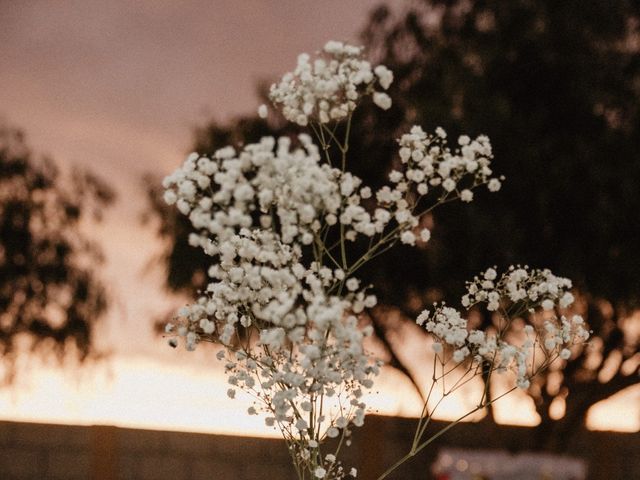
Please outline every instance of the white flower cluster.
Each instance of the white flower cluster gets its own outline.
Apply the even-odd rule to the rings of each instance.
[[[433,312],[425,310],[415,320],[437,339],[433,346],[437,354],[441,354],[446,346],[453,350],[452,356],[453,362],[460,363],[469,358],[480,367],[485,360],[498,372],[513,370],[516,374],[518,387],[527,389],[536,367],[533,361],[534,348],[542,348],[546,359],[551,360],[558,356],[563,359],[570,359],[572,346],[585,342],[590,337],[581,316],[575,315],[568,319],[564,316],[546,319],[543,329],[537,330],[529,323],[525,328],[526,339],[521,345],[514,345],[505,340],[505,330],[490,334],[482,330],[467,330],[467,321],[457,309],[437,304]],[[573,302],[573,297],[567,290],[571,285],[571,281],[554,275],[548,270],[531,270],[520,267],[511,267],[496,283],[497,273],[492,267],[468,284],[468,292],[463,298],[463,305],[468,306],[485,302],[489,310],[494,311],[507,302],[512,304],[524,301],[526,308],[523,312],[531,312],[541,306],[548,311],[557,306],[565,308]]]
[[[297,243],[308,245],[312,243],[322,221],[332,226],[340,219],[342,223],[350,225],[354,231],[348,236],[354,238],[357,231],[373,234],[376,228],[371,225],[371,218],[359,204],[361,197],[357,189],[362,180],[322,163],[318,150],[308,135],[299,135],[302,148],[292,150],[290,138],[282,137],[276,142],[272,137],[266,137],[256,144],[249,144],[238,154],[231,146],[217,151],[212,159],[194,154],[188,157],[182,168],[165,179],[165,201],[170,204],[176,203],[179,210],[189,217],[195,229],[204,233],[190,237],[192,244],[201,246],[211,255],[218,254],[218,244],[210,242],[209,237],[222,240],[238,232],[240,228],[278,229],[281,242],[288,244]]]
[[[389,179],[394,188],[385,185],[375,194],[380,206],[386,206],[398,223],[403,227],[400,238],[403,243],[413,245],[417,241],[412,229],[419,224],[418,218],[422,212],[415,211],[420,199],[431,194],[437,203],[458,198],[465,202],[471,202],[473,198],[473,189],[481,185],[487,184],[492,192],[498,191],[501,184],[498,178],[493,177],[491,168],[492,152],[490,141],[486,136],[481,136],[472,141],[466,135],[459,138],[460,149],[452,151],[447,144],[445,131],[438,127],[435,134],[426,134],[420,126],[413,126],[409,133],[403,135],[399,140],[400,147],[399,152],[402,168],[390,172]],[[423,230],[420,235],[422,241],[428,241],[431,233],[427,230]],[[376,212],[376,218],[384,219],[389,214],[385,211]]]
[[[318,465],[311,469],[312,471],[313,478],[318,479],[326,479],[330,478],[333,480],[353,479],[357,478],[357,468],[351,468],[348,473],[340,461],[336,459],[336,455],[330,453],[325,455],[323,459],[319,454],[317,460]],[[302,455],[310,458],[312,454],[309,450],[303,448]]]
[[[447,134],[441,127],[437,128],[435,135],[427,134],[418,126],[414,126],[409,133],[402,136],[399,141],[400,147],[399,153],[402,163],[407,166],[403,176],[400,172],[392,172],[391,181],[398,183],[404,182],[415,185],[420,195],[426,195],[430,189],[436,187],[446,194],[456,194],[463,202],[470,202],[473,198],[472,188],[486,183],[490,191],[494,192],[500,190],[501,184],[500,179],[491,177],[493,173],[490,166],[493,155],[489,138],[483,135],[472,140],[466,135],[460,136],[458,140],[459,148],[453,151],[447,146],[446,138]]]
[[[473,142],[467,153],[451,153],[442,135],[428,136],[417,126],[411,133],[402,137],[400,154],[405,170],[390,173],[392,188],[384,186],[375,193],[378,206],[371,214],[360,203],[374,195],[356,176],[322,163],[318,149],[305,134],[299,137],[300,148],[292,149],[289,138],[263,138],[259,143],[246,145],[240,153],[230,147],[218,150],[212,158],[190,155],[181,168],[165,179],[165,201],[178,207],[189,218],[197,233],[190,235],[190,243],[220,260],[208,273],[215,281],[208,286],[208,295],[181,312],[186,321],[176,332],[185,338],[187,349],[194,349],[198,341],[205,338],[230,346],[239,338],[239,331],[253,326],[259,330],[259,341],[273,357],[247,358],[246,371],[257,372],[248,367],[266,362],[260,372],[273,375],[272,381],[257,381],[252,374],[231,376],[243,387],[252,388],[259,383],[278,389],[285,385],[298,385],[286,395],[272,390],[263,392],[263,399],[271,398],[268,408],[277,422],[294,422],[292,398],[307,398],[312,385],[328,396],[346,381],[351,387],[345,390],[355,408],[353,414],[356,424],[361,424],[364,413],[359,397],[375,372],[362,349],[363,330],[358,329],[356,315],[375,305],[375,297],[358,290],[360,282],[340,268],[332,269],[313,263],[308,269],[301,264],[302,248],[318,239],[319,233],[337,224],[345,227],[345,240],[354,240],[358,234],[371,237],[385,234],[391,222],[397,222],[396,236],[404,243],[415,244],[416,238],[412,230],[420,222],[411,197],[413,187],[423,196],[426,188],[438,189],[444,177],[463,181],[471,175],[470,188],[489,181],[490,145],[485,138]],[[343,281],[347,293],[340,297],[326,294]],[[327,361],[318,369],[310,368],[320,356]],[[425,229],[419,235],[426,242],[431,232]],[[465,166],[474,161],[478,168]],[[281,354],[283,349],[296,355]]]
[[[212,158],[191,154],[181,168],[165,179],[165,201],[170,204],[176,203],[179,210],[189,218],[196,231],[202,232],[201,238],[191,237],[191,243],[200,245],[211,255],[217,254],[217,244],[209,242],[209,235],[216,240],[223,240],[238,232],[240,228],[257,228],[270,229],[275,217],[279,226],[282,242],[289,244],[299,242],[306,245],[313,241],[313,230],[317,228],[319,212],[337,212],[341,205],[341,196],[335,179],[339,172],[325,164],[321,164],[318,149],[307,135],[301,135],[299,139],[303,147],[292,150],[290,138],[282,137],[276,142],[272,137],[265,137],[259,143],[246,145],[240,153],[231,146],[218,150]]]
[[[322,228],[340,224],[346,227],[345,238],[352,241],[359,235],[370,237],[383,233],[393,220],[400,226],[400,241],[414,245],[417,237],[412,230],[418,225],[420,212],[415,211],[414,188],[422,197],[431,189],[453,199],[455,195],[470,202],[473,187],[498,179],[490,179],[491,146],[485,136],[458,152],[451,152],[443,137],[426,135],[420,127],[413,127],[410,134],[402,136],[400,153],[404,169],[392,171],[389,177],[393,188],[384,185],[374,194],[379,206],[371,213],[362,206],[362,201],[374,195],[369,187],[362,186],[362,180],[348,172],[343,172],[322,162],[318,149],[307,135],[298,136],[302,148],[292,149],[290,139],[265,137],[259,143],[246,145],[240,153],[229,147],[218,150],[212,158],[190,155],[181,168],[165,179],[165,202],[176,205],[183,214],[188,215],[195,229],[201,233],[190,236],[191,245],[203,247],[209,255],[217,255],[219,245],[208,238],[224,239],[238,232],[240,228],[278,228],[282,243],[310,245]],[[450,180],[455,185],[466,183],[469,187],[459,192],[448,191]],[[431,232],[424,230],[419,236],[424,241],[428,241]]]
[[[334,454],[327,454],[324,459],[324,466],[317,466],[313,471],[314,478],[321,479],[327,478],[327,475],[331,475],[332,480],[339,480],[347,478],[353,479],[357,478],[357,469],[352,467],[348,473],[336,458]]]
[[[200,341],[213,341],[225,345],[230,353],[227,368],[231,385],[251,392],[259,401],[250,411],[267,413],[266,422],[279,426],[303,442],[318,442],[348,430],[349,424],[362,425],[366,408],[361,399],[363,390],[372,386],[372,380],[380,365],[371,362],[362,345],[363,338],[372,332],[359,328],[357,315],[376,304],[375,297],[360,289],[360,282],[340,265],[329,268],[316,262],[305,266],[302,261],[304,247],[318,243],[327,230],[337,225],[344,230],[344,241],[355,240],[358,235],[369,237],[379,236],[378,246],[397,238],[406,243],[415,244],[414,228],[419,224],[419,213],[415,212],[412,189],[442,173],[443,169],[430,170],[455,157],[440,140],[438,150],[431,147],[419,161],[417,153],[405,162],[404,181],[397,181],[395,172],[390,179],[394,189],[386,186],[374,193],[357,177],[322,163],[320,152],[307,135],[300,135],[300,148],[292,148],[290,138],[263,138],[259,143],[247,145],[239,152],[230,147],[219,149],[212,158],[191,154],[181,168],[165,179],[165,200],[188,216],[196,232],[190,235],[189,242],[219,261],[208,270],[212,280],[204,297],[181,311],[182,323],[167,332],[184,338],[187,349],[194,350]],[[334,397],[343,408],[337,411],[324,410],[313,402]],[[476,149],[483,168],[488,168],[490,149],[485,141],[483,150]],[[377,200],[377,206],[371,214],[361,203],[372,196]],[[474,171],[470,189],[488,179]],[[258,347],[242,346],[243,339],[253,335]],[[427,139],[416,126],[412,131],[425,146]],[[426,242],[431,232],[425,229],[419,235]],[[307,462],[303,448],[299,452],[301,462]],[[461,182],[465,175],[455,173],[455,178]],[[430,182],[435,192],[438,182]]]
[[[321,55],[312,62],[308,54],[301,54],[298,58],[297,66],[293,72],[286,73],[278,83],[271,86],[270,98],[275,105],[280,107],[285,118],[304,127],[311,121],[325,124],[331,121],[345,119],[355,108],[360,97],[371,94],[376,105],[385,110],[391,107],[391,99],[385,92],[375,90],[378,84],[383,90],[388,89],[393,80],[393,73],[383,65],[373,68],[370,62],[364,59],[362,48],[330,40],[325,46]]]
[[[321,154],[308,135],[299,135],[299,147],[293,149],[289,138],[263,138],[259,143],[247,145],[239,152],[229,146],[215,152],[212,158],[191,154],[177,171],[165,179],[165,200],[188,216],[196,232],[189,236],[190,243],[218,260],[208,271],[212,281],[203,297],[179,313],[183,320],[166,332],[183,338],[187,349],[194,350],[200,341],[213,341],[226,346],[230,396],[235,396],[236,387],[250,392],[257,400],[250,413],[266,413],[267,425],[277,425],[304,446],[296,449],[299,464],[319,464],[311,445],[342,433],[348,434],[350,425],[360,426],[364,420],[363,390],[371,387],[380,365],[372,362],[363,349],[363,338],[371,334],[370,328],[359,328],[357,315],[376,304],[376,298],[361,289],[359,280],[335,261],[332,269],[317,262],[303,264],[303,249],[318,244],[329,229],[339,225],[347,242],[361,235],[379,238],[378,246],[396,240],[415,245],[414,229],[419,223],[414,190],[425,196],[424,184],[434,192],[443,191],[437,179],[447,176],[472,188],[489,181],[490,146],[485,138],[474,142],[469,154],[449,151],[443,136],[426,136],[418,126],[401,138],[402,173],[395,171],[389,176],[393,189],[386,185],[374,193],[357,177],[322,163]],[[361,202],[372,197],[378,202],[372,213]],[[320,408],[323,401],[335,400],[339,409]],[[430,238],[427,228],[419,234],[423,242]],[[475,161],[479,168],[460,167]],[[409,158],[405,158],[407,145],[412,148]],[[336,466],[331,478],[338,478]]]
[[[467,293],[462,298],[462,305],[466,308],[479,303],[486,303],[488,311],[497,311],[505,300],[512,304],[521,303],[528,305],[541,305],[544,310],[551,310],[557,305],[562,308],[566,308],[573,303],[574,298],[570,291],[572,283],[569,279],[555,276],[549,269],[531,269],[526,266],[511,266],[498,280],[495,268],[489,268],[479,276],[475,277],[473,281],[467,283]]]
[[[322,441],[326,436],[334,437],[351,423],[359,427],[364,421],[365,405],[361,400],[363,390],[372,386],[372,377],[378,373],[379,364],[371,364],[363,348],[363,338],[371,334],[371,328],[360,329],[355,314],[375,305],[376,298],[361,291],[351,291],[341,297],[326,295],[326,291],[342,274],[313,263],[309,269],[300,264],[300,247],[282,244],[273,232],[243,230],[237,235],[232,235],[221,243],[219,250],[220,263],[211,267],[209,274],[215,281],[208,286],[207,293],[195,304],[185,308],[181,313],[185,321],[178,328],[178,335],[186,337],[187,348],[194,348],[197,341],[207,340],[222,343],[231,351],[226,368],[232,385],[252,393],[259,400],[250,413],[267,412],[267,425],[279,424],[284,429],[295,429],[295,435],[308,441]],[[334,398],[345,408],[335,411],[316,409],[311,416],[312,404],[320,398]],[[243,337],[253,327],[259,337],[256,348],[242,348]],[[236,395],[232,388],[228,394]]]

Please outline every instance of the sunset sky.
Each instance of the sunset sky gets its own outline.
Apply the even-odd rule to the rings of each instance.
[[[0,392],[0,418],[78,423],[110,423],[147,427],[266,434],[257,420],[220,413],[240,410],[224,397],[225,387],[219,371],[201,369],[208,359],[168,349],[152,332],[153,319],[186,300],[168,297],[162,290],[159,269],[148,268],[159,248],[151,231],[140,226],[139,217],[145,207],[141,178],[144,173],[166,174],[179,165],[192,143],[192,129],[209,119],[230,120],[236,115],[256,111],[255,85],[258,80],[272,80],[294,66],[298,53],[316,51],[329,39],[355,41],[376,1],[258,0],[172,1],[29,0],[0,2],[0,120],[25,130],[28,142],[35,152],[49,155],[61,166],[77,165],[91,169],[115,188],[119,198],[103,225],[94,229],[109,259],[102,275],[113,299],[111,309],[101,329],[99,344],[115,352],[108,364],[90,369],[79,379],[52,369],[41,369],[21,381],[13,390]],[[407,386],[408,395],[382,394],[376,405],[385,413],[415,414],[415,400]],[[593,425],[640,430],[640,412],[620,409],[620,419],[603,412]],[[621,404],[640,404],[640,389],[635,389]],[[532,423],[526,407],[510,421]],[[161,397],[165,399],[162,410],[143,408]],[[396,379],[390,374],[382,381],[395,386]]]
[[[182,162],[192,143],[192,129],[210,119],[229,120],[239,114],[256,112],[255,83],[261,79],[271,80],[294,65],[300,51],[315,51],[331,38],[356,41],[372,1],[347,2],[277,1],[108,2],[82,1],[72,2],[0,2],[0,117],[7,123],[24,129],[35,152],[52,156],[62,166],[76,165],[91,169],[116,189],[119,198],[104,227],[96,231],[109,255],[108,282],[119,300],[112,310],[121,327],[139,333],[150,324],[139,319],[157,311],[158,284],[142,271],[155,247],[151,233],[142,229],[138,220],[145,207],[141,178],[145,173],[168,174]]]

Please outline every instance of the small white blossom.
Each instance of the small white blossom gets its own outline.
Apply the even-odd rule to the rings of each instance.
[[[378,65],[374,70],[375,73],[379,80],[380,84],[385,90],[388,89],[393,81],[394,75],[393,77],[393,72],[383,65]]]
[[[488,188],[491,192],[495,192],[499,191],[501,187],[501,183],[500,180],[493,178],[495,179],[491,179],[488,184]]]
[[[517,386],[524,389],[529,388],[533,365],[528,364],[534,345],[531,335],[535,335],[537,343],[541,343],[547,351],[550,359],[555,352],[560,358],[567,360],[571,354],[569,346],[584,343],[590,334],[584,329],[582,317],[575,316],[570,319],[563,317],[546,320],[544,327],[545,333],[537,333],[533,326],[529,324],[524,327],[526,337],[522,344],[514,345],[497,335],[478,330],[467,330],[467,322],[457,310],[444,305],[436,306],[435,311],[424,310],[415,321],[434,336],[433,350],[440,355],[445,345],[454,348],[451,356],[454,362],[460,363],[469,359],[474,362],[491,361],[497,371],[513,370],[517,374],[516,381]],[[481,303],[486,303],[488,311],[496,311],[501,304],[524,302],[533,312],[537,308],[553,306],[562,301],[567,302],[570,298],[566,296],[567,289],[571,288],[571,282],[567,279],[553,275],[549,270],[531,270],[526,267],[512,266],[500,278],[494,268],[488,269],[472,281],[467,283],[467,292],[461,300],[465,308]]]
[[[400,239],[402,243],[410,245],[414,245],[416,240],[416,238],[412,231],[404,231],[401,235]]]
[[[392,100],[386,93],[376,92],[373,95],[373,100],[375,104],[379,107],[384,110],[388,110],[391,106],[392,104]]]
[[[177,199],[177,196],[175,192],[171,190],[168,190],[164,192],[164,200],[168,205],[172,205],[176,203]]]

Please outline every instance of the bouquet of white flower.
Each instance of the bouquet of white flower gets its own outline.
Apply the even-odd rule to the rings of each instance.
[[[364,57],[362,48],[331,41],[313,61],[306,53],[299,56],[297,68],[271,87],[270,100],[286,119],[311,130],[297,138],[267,138],[238,150],[230,146],[218,150],[211,158],[191,154],[181,168],[165,179],[165,201],[189,217],[194,229],[189,240],[212,257],[211,282],[196,303],[181,310],[178,317],[165,328],[174,347],[181,336],[190,351],[203,341],[222,344],[218,357],[226,362],[231,398],[239,388],[255,398],[248,415],[265,415],[266,425],[278,427],[287,442],[298,478],[337,479],[357,477],[357,469],[343,466],[338,457],[343,444],[350,444],[351,428],[363,425],[366,409],[362,394],[372,387],[382,364],[365,350],[365,338],[373,334],[363,315],[377,304],[375,295],[356,277],[359,268],[399,243],[413,245],[430,241],[430,230],[420,227],[422,217],[440,205],[456,200],[472,202],[475,189],[486,185],[491,193],[499,190],[504,179],[495,176],[491,168],[492,152],[489,138],[461,136],[455,147],[448,146],[446,132],[439,127],[432,135],[416,125],[399,139],[399,169],[389,172],[389,183],[375,192],[347,170],[351,124],[354,110],[369,96],[383,110],[391,107],[391,99],[385,92],[393,81],[393,73],[383,65],[373,67]],[[442,304],[422,313],[416,320],[434,337],[433,378],[409,453],[378,478],[382,479],[457,422],[429,438],[424,438],[427,426],[441,400],[477,376],[510,371],[515,373],[515,386],[496,398],[488,398],[488,380],[476,407],[458,421],[517,388],[528,388],[530,379],[558,358],[568,359],[572,346],[585,341],[589,335],[579,315],[567,318],[556,313],[572,304],[571,282],[548,271],[515,266],[500,275],[491,267],[470,282],[460,304],[467,310],[481,303],[497,316],[496,328],[489,331],[468,329],[463,313]],[[363,237],[369,244],[365,252],[351,259],[346,245]],[[518,344],[509,343],[516,317],[527,321]],[[269,115],[266,105],[257,109],[262,117]],[[437,390],[440,400],[433,402],[432,393]]]

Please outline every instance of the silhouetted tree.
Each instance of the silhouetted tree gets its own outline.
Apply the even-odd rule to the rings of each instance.
[[[558,386],[544,377],[530,390],[542,420],[539,446],[562,450],[569,433],[581,426],[590,406],[639,381],[638,338],[633,338],[624,325],[640,301],[640,221],[637,213],[640,206],[640,67],[640,3],[629,1],[556,2],[519,0],[510,2],[488,1],[424,1],[394,18],[386,8],[376,10],[365,33],[366,43],[374,54],[396,73],[399,107],[414,122],[429,126],[440,124],[453,132],[485,133],[493,140],[496,170],[508,176],[499,201],[482,199],[468,208],[453,207],[436,213],[436,243],[426,255],[432,277],[422,285],[442,286],[445,293],[456,291],[447,286],[495,261],[503,266],[515,261],[548,267],[575,280],[594,335],[593,347],[568,362]],[[567,411],[561,420],[550,419],[549,406],[556,397],[564,399]]]
[[[381,6],[373,12],[362,37],[375,61],[391,67],[396,77],[390,91],[395,103],[390,111],[381,113],[365,103],[357,112],[352,133],[350,169],[372,186],[379,186],[397,158],[395,138],[413,123],[432,129],[441,124],[456,139],[456,133],[488,134],[494,147],[495,170],[508,178],[498,197],[481,194],[472,205],[447,205],[434,213],[434,239],[423,249],[399,247],[358,273],[365,282],[376,284],[382,305],[398,308],[410,319],[434,299],[456,304],[466,279],[494,263],[504,267],[514,262],[549,268],[573,279],[594,335],[593,346],[568,361],[558,386],[547,377],[540,378],[530,391],[542,420],[539,441],[540,448],[562,449],[568,442],[568,435],[583,424],[588,409],[594,404],[639,381],[638,340],[629,335],[624,323],[640,303],[640,188],[640,3],[624,0],[598,0],[590,2],[434,0],[414,3],[398,13]],[[235,127],[213,123],[199,131],[195,150],[207,154],[227,144],[254,141],[262,135],[286,133],[283,126],[245,118]],[[184,255],[188,226],[184,218],[179,229],[166,228],[160,232],[170,241],[168,251],[169,281],[185,286],[196,270],[203,274],[210,258]],[[381,310],[372,313],[379,338],[390,338],[389,330],[397,327],[380,317]],[[564,400],[567,411],[561,420],[552,420],[548,410],[555,398]],[[173,215],[155,203],[166,220]],[[484,323],[492,322],[487,312],[480,312]],[[392,354],[396,347],[386,340]]]
[[[107,306],[105,290],[97,278],[95,268],[103,260],[99,249],[82,234],[80,224],[90,213],[98,221],[103,208],[113,201],[113,193],[96,177],[87,173],[74,172],[69,183],[65,184],[53,163],[48,160],[36,160],[26,146],[21,132],[6,126],[0,126],[0,353],[3,359],[5,374],[11,377],[19,336],[29,340],[30,349],[38,351],[53,350],[62,360],[66,345],[74,343],[81,361],[91,353],[93,326]]]

